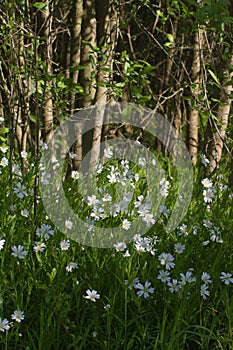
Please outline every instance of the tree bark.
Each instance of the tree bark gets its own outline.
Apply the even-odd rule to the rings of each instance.
[[[98,63],[97,85],[96,98],[97,106],[96,113],[96,117],[94,125],[92,143],[92,148],[90,160],[90,172],[97,165],[100,154],[100,146],[102,134],[102,130],[104,119],[105,105],[107,101],[107,88],[105,84],[110,82],[110,79],[112,75],[113,63],[113,54],[115,46],[117,33],[117,13],[113,5],[112,5],[106,0],[96,0],[96,10],[98,27],[97,28],[97,42],[99,47],[102,46],[102,53]]]
[[[80,63],[81,57],[80,59],[81,49],[81,35],[83,12],[83,0],[73,0],[73,5],[71,39],[71,57],[70,62],[71,70],[71,74],[73,86],[78,83],[79,72],[76,68]],[[73,161],[73,165],[74,169],[78,169],[81,162],[83,153],[82,146],[82,129],[79,123],[76,123],[75,128],[77,137],[76,141],[74,145],[74,153],[76,157]],[[72,89],[70,96],[70,104],[71,116],[75,112],[76,104],[76,94],[75,89]]]
[[[96,80],[95,77],[96,57],[96,53],[92,51],[91,46],[93,47],[97,46],[96,37],[96,23],[95,2],[92,0],[83,0],[83,16],[81,34],[82,43],[81,44],[81,58],[80,65],[87,67],[80,71],[80,82],[85,92],[85,96],[80,99],[79,107],[88,107],[93,104],[94,99],[96,90],[95,89]]]
[[[97,47],[96,34],[96,21],[95,4],[93,0],[83,0],[83,15],[81,32],[80,65],[86,67],[80,71],[79,77],[80,83],[84,90],[85,95],[80,98],[78,104],[80,108],[86,108],[92,105],[94,101],[96,91],[95,87],[96,83],[96,78],[95,69],[97,61],[96,54],[91,47]],[[92,141],[92,131],[87,132],[83,138],[81,123],[75,126],[76,129],[77,139],[74,146],[74,153],[76,154],[76,158],[74,159],[73,164],[74,169],[79,169],[82,160],[89,147]]]
[[[233,72],[229,70],[229,66],[233,66],[233,53],[230,57],[226,67],[223,72],[224,76],[221,86],[221,92],[220,101],[216,115],[218,121],[216,121],[211,117],[207,126],[209,129],[209,138],[207,141],[207,146],[206,153],[208,154],[208,158],[210,162],[210,165],[207,169],[207,174],[212,173],[217,167],[220,162],[222,155],[224,143],[226,135],[226,130],[228,125],[232,99],[230,95],[233,90],[233,85],[229,83],[233,77]]]
[[[83,1],[81,0],[74,0],[73,3],[72,12],[72,16],[71,39],[71,51],[70,64],[72,81],[74,85],[77,84],[78,80],[79,70],[74,68],[77,68],[80,63],[80,59],[81,37],[82,20],[83,12]],[[70,97],[70,106],[71,114],[73,114],[76,106],[75,105],[76,93],[74,88],[71,92]]]
[[[190,76],[192,84],[196,85],[195,86],[192,94],[194,98],[194,106],[190,107],[188,115],[188,147],[190,155],[192,159],[193,164],[195,165],[197,161],[198,149],[198,121],[199,113],[195,106],[198,101],[198,95],[200,90],[201,78],[201,52],[203,45],[203,36],[202,32],[200,28],[195,31],[194,35],[193,50],[193,58]]]
[[[53,73],[52,64],[53,51],[52,42],[52,13],[50,13],[50,4],[49,0],[46,0],[46,9],[41,11],[42,23],[43,29],[42,34],[45,38],[44,47],[44,60],[46,64],[46,73],[44,91],[43,115],[44,129],[44,140],[47,144],[53,135],[53,101],[51,91],[51,83],[50,79]]]

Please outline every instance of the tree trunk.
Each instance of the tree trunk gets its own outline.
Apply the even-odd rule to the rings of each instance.
[[[228,186],[232,188],[233,186],[233,154],[231,154],[231,159],[230,166],[231,170],[228,181]]]
[[[52,13],[50,13],[50,4],[49,0],[46,0],[46,5],[47,5],[45,10],[41,11],[43,31],[42,34],[45,38],[44,47],[44,60],[46,64],[46,74],[44,90],[43,116],[44,126],[44,140],[47,144],[53,135],[53,102],[51,92],[51,83],[50,79],[53,73],[52,64],[53,51],[52,42]]]
[[[70,64],[72,81],[74,85],[77,84],[78,80],[79,70],[74,68],[77,68],[80,63],[80,59],[81,37],[82,20],[83,10],[83,1],[81,0],[74,0],[73,2],[72,13],[72,17],[71,40],[71,51]],[[70,106],[71,114],[73,114],[76,106],[75,107],[75,103],[76,93],[74,88],[71,92],[70,97]]]
[[[81,49],[81,58],[80,65],[87,67],[80,71],[80,82],[85,92],[85,96],[80,99],[79,107],[88,107],[93,104],[94,99],[96,90],[95,91],[96,78],[95,80],[96,60],[96,53],[92,51],[91,47],[97,46],[96,37],[96,25],[95,2],[92,0],[83,0],[83,17],[81,35],[82,40]]]
[[[192,159],[193,164],[195,165],[197,161],[198,149],[198,121],[199,113],[197,109],[198,95],[200,90],[201,78],[201,52],[203,44],[203,35],[200,29],[197,29],[194,34],[193,53],[193,58],[190,76],[192,84],[195,86],[192,94],[194,98],[194,106],[190,107],[188,115],[188,147],[190,155]]]
[[[28,135],[30,131],[29,125],[30,115],[30,111],[29,102],[30,94],[29,90],[30,86],[28,73],[24,71],[26,66],[25,59],[26,52],[24,43],[25,37],[25,33],[24,35],[23,28],[25,27],[23,17],[20,20],[20,28],[18,42],[18,64],[20,72],[24,72],[22,78],[19,74],[18,82],[19,96],[20,106],[19,113],[21,114],[22,126],[21,151],[25,152],[27,148]],[[22,166],[24,167],[28,161],[25,157],[21,157]]]
[[[112,75],[113,63],[113,54],[115,46],[117,34],[117,13],[114,7],[106,0],[96,0],[96,10],[98,27],[97,28],[97,39],[98,47],[103,47],[102,57],[99,58],[98,66],[97,83],[96,100],[97,104],[95,124],[93,131],[92,146],[90,161],[90,170],[94,169],[98,162],[100,154],[100,146],[102,134],[102,130],[104,119],[105,108],[104,107],[107,101],[107,88],[104,84],[109,82]]]
[[[93,0],[83,0],[83,15],[81,33],[81,40],[80,65],[86,67],[80,71],[80,82],[84,90],[85,95],[80,98],[79,103],[79,107],[86,108],[92,105],[94,101],[96,90],[95,91],[96,79],[95,73],[96,67],[96,54],[91,47],[97,47],[96,34],[96,20],[95,5]],[[82,160],[84,156],[88,151],[89,145],[91,145],[92,139],[92,131],[87,132],[83,138],[81,124],[77,124],[76,129],[77,139],[74,146],[74,152],[76,155],[76,159],[74,159],[73,164],[74,169],[78,169]]]
[[[233,86],[229,83],[233,77],[233,72],[229,70],[229,66],[233,66],[233,56],[232,54],[228,61],[227,68],[223,70],[224,78],[221,85],[222,86],[221,91],[220,101],[216,115],[218,121],[215,121],[211,116],[211,122],[210,120],[207,127],[210,128],[209,133],[209,138],[207,141],[207,147],[206,151],[211,165],[207,168],[207,175],[214,171],[217,167],[221,159],[223,150],[224,142],[226,135],[226,131],[228,124],[231,106],[232,99],[230,95],[233,90]]]
[[[73,85],[77,84],[79,75],[79,70],[75,69],[80,63],[81,57],[80,59],[81,49],[81,31],[82,27],[83,7],[83,0],[74,0],[73,5],[72,21],[71,42],[71,57],[70,61],[71,70],[71,74]],[[76,123],[75,128],[77,137],[76,141],[74,145],[74,152],[76,157],[73,162],[74,169],[78,169],[81,162],[83,153],[82,148],[82,129],[79,123]],[[76,104],[76,93],[74,88],[70,95],[70,104],[71,116],[75,112]]]

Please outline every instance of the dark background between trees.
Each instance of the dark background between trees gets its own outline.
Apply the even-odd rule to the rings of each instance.
[[[27,150],[37,155],[40,141],[48,142],[55,126],[79,110],[97,103],[105,103],[113,99],[117,101],[132,102],[155,110],[167,118],[186,141],[194,164],[198,162],[198,154],[205,153],[211,164],[207,172],[214,172],[222,159],[233,168],[232,155],[232,136],[233,132],[231,103],[233,96],[233,30],[233,2],[225,0],[178,1],[122,0],[115,1],[99,0],[47,0],[39,2],[28,0],[2,0],[0,11],[0,53],[0,112],[5,121],[1,123],[1,140],[5,143],[10,135],[16,152]],[[104,137],[135,135],[143,142],[148,142],[148,135],[127,125],[118,128],[102,127],[105,111],[101,111],[97,117],[93,131],[77,140],[73,150],[78,156],[73,165],[77,169],[84,153],[92,146],[98,145]],[[162,152],[163,146],[155,140],[149,145]],[[98,148],[92,157],[98,158]]]

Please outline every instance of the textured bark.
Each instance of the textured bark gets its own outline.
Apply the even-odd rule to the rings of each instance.
[[[222,155],[224,143],[226,136],[226,130],[228,125],[231,106],[232,100],[230,96],[233,90],[233,85],[228,83],[233,77],[233,72],[229,72],[229,67],[233,65],[233,56],[232,54],[227,63],[227,67],[224,71],[224,78],[221,85],[221,92],[220,101],[216,115],[218,121],[211,120],[212,124],[209,120],[208,126],[209,128],[209,136],[207,142],[207,147],[206,152],[210,161],[210,165],[207,169],[207,174],[213,172],[217,167],[220,162]]]
[[[198,100],[198,95],[200,87],[201,81],[201,52],[203,44],[203,33],[199,29],[194,32],[193,53],[193,58],[190,76],[192,84],[196,84],[193,92],[193,94],[195,105]],[[198,122],[199,112],[194,107],[190,107],[188,118],[188,147],[193,164],[196,164],[197,160],[198,150]]]
[[[229,176],[228,183],[229,187],[233,187],[233,153],[231,156],[231,160],[230,165],[231,171]]]
[[[95,2],[92,0],[83,0],[83,15],[81,31],[80,65],[86,67],[80,71],[80,76],[79,80],[84,90],[85,96],[83,96],[79,99],[78,106],[82,108],[86,108],[92,105],[94,101],[96,90],[95,88],[96,82],[95,65],[96,67],[97,59],[96,54],[92,51],[91,46],[93,47],[97,46],[96,35],[96,23]],[[74,169],[79,169],[81,161],[85,155],[92,141],[92,132],[90,131],[85,134],[85,139],[82,135],[82,129],[80,125],[76,125],[76,129],[77,139],[74,146],[74,153],[76,154],[76,158],[73,162]]]
[[[81,49],[81,31],[82,27],[83,7],[83,0],[73,0],[72,19],[71,42],[70,48],[71,46],[71,55],[70,59],[71,73],[72,81],[74,85],[78,83],[79,72],[76,68],[80,63],[81,57],[80,59]],[[82,146],[82,130],[81,125],[77,123],[74,127],[75,127],[77,137],[76,141],[74,145],[74,152],[76,156],[73,162],[74,169],[78,169],[80,164],[82,160],[83,153]],[[70,104],[71,116],[75,112],[76,104],[76,94],[75,89],[71,91],[70,98]]]
[[[43,116],[44,128],[44,140],[47,144],[53,135],[53,101],[51,91],[51,82],[49,78],[53,75],[52,62],[53,51],[52,42],[52,13],[50,13],[50,4],[49,0],[46,0],[46,5],[47,5],[45,10],[41,11],[42,23],[42,35],[45,39],[44,46],[44,60],[46,64],[46,76],[44,90]]]
[[[95,77],[96,55],[92,50],[90,46],[97,46],[96,37],[96,25],[95,2],[92,0],[83,0],[83,17],[81,35],[82,42],[81,47],[81,58],[80,65],[87,67],[80,71],[80,82],[83,88],[84,88],[85,96],[80,99],[79,106],[82,107],[88,107],[93,104],[94,99],[95,95],[95,87],[96,81]],[[90,45],[86,44],[87,41]]]
[[[81,0],[73,0],[72,16],[71,39],[71,46],[70,44],[71,50],[70,61],[71,75],[73,84],[77,84],[78,80],[79,70],[74,68],[77,68],[80,63],[80,59],[81,37],[82,20],[83,10],[83,1]],[[76,106],[75,107],[75,103],[76,95],[75,90],[73,90],[70,95],[70,104],[71,114],[73,114]]]
[[[113,56],[113,52],[115,47],[117,32],[117,13],[114,7],[106,0],[96,0],[96,10],[98,27],[97,28],[97,42],[99,47],[103,47],[102,57],[100,57],[98,64],[97,84],[96,98],[97,104],[96,117],[94,125],[92,143],[92,148],[90,160],[90,169],[94,169],[98,161],[100,154],[100,146],[102,134],[102,130],[104,119],[104,106],[107,101],[107,88],[104,84],[109,82],[112,74]]]
[[[19,76],[18,81],[19,98],[20,102],[20,108],[19,112],[21,115],[22,124],[21,122],[22,129],[21,142],[21,151],[26,151],[27,147],[27,143],[28,137],[30,130],[29,126],[30,114],[30,108],[29,104],[30,94],[29,87],[30,89],[30,80],[28,76],[28,73],[24,71],[26,66],[25,59],[26,52],[24,43],[25,37],[25,33],[24,35],[23,28],[25,27],[24,22],[22,17],[20,23],[20,29],[18,43],[18,58],[19,56],[18,63],[20,72],[24,72],[23,76]],[[21,160],[24,167],[27,161],[26,158],[22,157]]]

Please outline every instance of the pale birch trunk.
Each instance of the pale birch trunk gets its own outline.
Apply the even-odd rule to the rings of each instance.
[[[53,73],[52,64],[53,49],[52,44],[52,15],[50,12],[50,4],[49,0],[46,0],[46,9],[41,12],[42,19],[43,23],[42,22],[43,29],[42,34],[45,38],[44,49],[44,60],[46,64],[46,74],[47,76],[45,80],[44,93],[43,113],[44,129],[44,140],[47,144],[53,135],[53,101],[51,91],[51,81],[47,78],[52,76]]]
[[[229,83],[233,77],[233,72],[228,68],[233,65],[233,55],[231,55],[227,65],[223,72],[224,76],[221,86],[221,92],[220,101],[216,115],[217,120],[212,119],[212,126],[209,122],[208,126],[210,129],[208,133],[209,135],[207,142],[207,147],[206,151],[211,165],[207,168],[207,174],[209,174],[215,170],[220,162],[222,155],[224,143],[226,136],[226,132],[229,120],[232,99],[230,95],[233,90],[233,86]]]
[[[194,35],[193,52],[193,58],[190,76],[192,84],[196,85],[193,91],[194,102],[194,106],[197,107],[198,95],[200,90],[201,78],[201,51],[203,48],[203,34],[200,28],[195,31]],[[195,165],[197,161],[198,151],[198,122],[199,114],[198,110],[190,106],[188,117],[188,147],[190,155],[192,159],[193,164]]]
[[[96,7],[97,19],[98,23],[97,32],[98,46],[104,47],[103,52],[103,58],[101,57],[98,63],[98,67],[97,82],[100,85],[97,85],[96,98],[97,105],[96,112],[96,116],[94,124],[93,136],[92,141],[92,148],[90,160],[90,171],[92,171],[95,167],[97,165],[100,154],[100,148],[102,133],[102,129],[104,121],[105,105],[107,101],[107,88],[104,84],[109,82],[112,74],[113,54],[115,46],[117,33],[117,13],[113,5],[106,0],[96,0]]]
[[[95,2],[92,0],[83,0],[83,5],[81,35],[80,61],[80,65],[86,67],[80,71],[80,76],[79,80],[84,90],[85,96],[82,96],[79,101],[79,107],[84,108],[91,106],[94,102],[95,95],[96,89],[95,90],[96,80],[95,72],[96,62],[96,54],[91,50],[91,46],[97,46],[96,35],[96,23]],[[74,153],[76,154],[76,158],[73,163],[74,169],[78,169],[88,147],[91,143],[92,137],[92,132],[90,131],[86,134],[84,139],[82,135],[82,122],[76,126],[77,139],[74,146]]]
[[[76,84],[78,82],[79,72],[75,67],[79,65],[81,60],[80,56],[81,52],[81,35],[83,12],[83,0],[74,0],[73,7],[72,21],[71,44],[71,58],[70,62],[71,68],[71,75],[73,84]],[[80,124],[76,123],[74,126],[76,131],[77,138],[74,147],[74,152],[76,157],[73,161],[73,165],[75,169],[78,169],[81,162],[83,153],[82,148],[82,129]],[[70,103],[71,115],[73,115],[75,111],[76,105],[76,94],[75,90],[71,92],[70,99]]]

